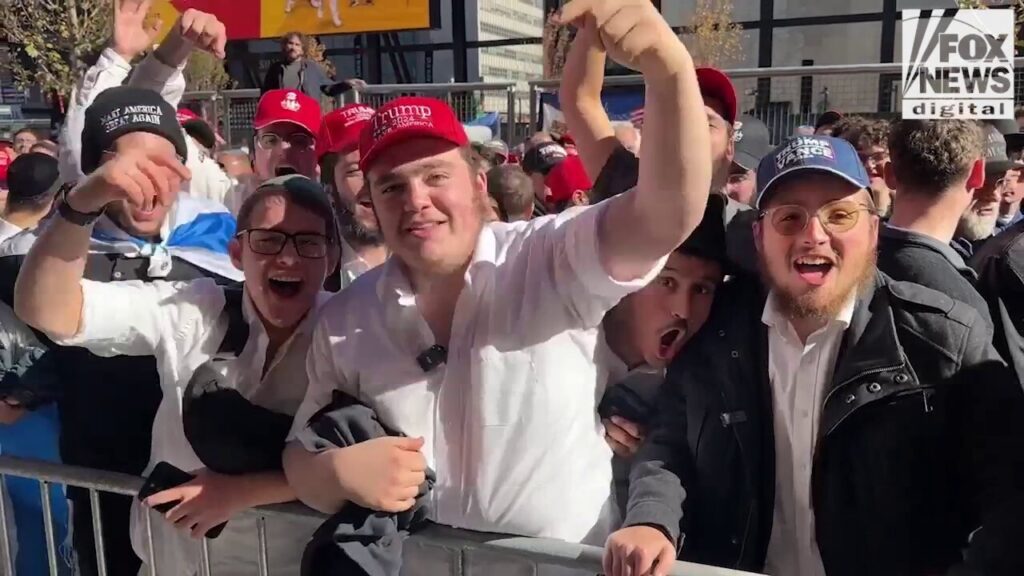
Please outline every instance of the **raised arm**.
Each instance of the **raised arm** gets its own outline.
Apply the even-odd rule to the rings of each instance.
[[[580,157],[591,179],[596,179],[617,145],[614,129],[601,101],[601,91],[605,75],[606,53],[593,22],[588,22],[581,27],[571,45],[566,59],[559,90],[559,98],[563,114],[570,133],[576,141]]]
[[[81,323],[83,299],[81,284],[89,248],[92,224],[82,225],[70,221],[62,215],[53,219],[44,229],[26,257],[15,287],[15,311],[22,320],[55,339],[68,339],[77,334]],[[188,178],[188,171],[175,159],[139,151],[114,157],[68,194],[66,201],[71,208],[80,213],[93,213],[101,210],[111,202],[125,200],[136,207],[151,206],[154,201],[169,202],[180,185],[181,180]]]
[[[212,16],[195,10],[188,10],[181,16],[161,45],[141,62],[133,73],[131,62],[145,51],[150,50],[156,41],[160,26],[155,23],[144,23],[152,0],[117,0],[114,5],[115,9],[112,37],[97,61],[86,73],[73,90],[61,135],[61,176],[64,181],[73,182],[84,177],[81,168],[81,134],[84,124],[84,113],[98,94],[109,88],[122,85],[127,80],[129,84],[158,92],[173,106],[177,106],[185,90],[185,81],[182,71],[192,50],[197,47],[222,56],[226,35],[223,25]]]
[[[641,71],[645,79],[646,92],[644,137],[641,146],[639,179],[636,190],[609,201],[600,227],[598,245],[603,266],[612,277],[620,281],[634,280],[649,272],[656,263],[685,240],[702,219],[711,184],[712,172],[709,129],[693,61],[685,47],[649,0],[574,0],[562,8],[561,20],[584,27],[593,25],[610,57],[622,64]]]

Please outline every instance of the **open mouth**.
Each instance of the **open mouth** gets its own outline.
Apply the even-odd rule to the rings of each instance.
[[[669,360],[673,358],[683,343],[686,333],[685,329],[677,328],[672,328],[663,333],[659,339],[658,358],[662,360]]]
[[[268,278],[268,285],[271,292],[277,296],[283,298],[293,298],[301,292],[303,286],[303,282],[299,277],[280,276]]]
[[[815,286],[819,286],[825,283],[828,275],[834,267],[834,263],[830,260],[826,258],[817,256],[804,256],[796,260],[793,265],[798,275],[807,283]]]
[[[278,166],[275,171],[275,175],[279,177],[298,174],[298,172],[295,168],[286,165]]]

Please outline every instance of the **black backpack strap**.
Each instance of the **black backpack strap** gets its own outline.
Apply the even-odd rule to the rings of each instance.
[[[225,305],[221,315],[227,322],[227,330],[218,350],[218,357],[237,357],[241,355],[249,336],[249,326],[244,317],[243,310],[243,302],[244,294],[242,284],[223,287],[225,299]]]

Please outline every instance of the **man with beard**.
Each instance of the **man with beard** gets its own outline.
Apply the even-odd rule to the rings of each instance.
[[[985,161],[985,180],[982,186],[974,190],[973,201],[961,217],[953,243],[954,247],[968,260],[978,251],[985,242],[993,237],[1000,214],[1000,210],[1003,193],[1013,188],[1020,176],[1022,164],[1009,159],[1006,152],[1006,141],[997,127],[983,122],[983,157]]]
[[[919,285],[894,281],[874,269],[879,219],[872,203],[867,172],[850,143],[831,136],[794,137],[759,164],[756,239],[764,285],[751,280],[730,281],[720,292],[708,323],[671,366],[659,405],[662,410],[648,442],[641,447],[631,472],[626,527],[610,537],[606,551],[606,575],[647,574],[656,558],[655,575],[664,575],[679,543],[684,559],[781,576],[827,576],[965,574],[1010,575],[1024,572],[1024,553],[1019,545],[1024,447],[1024,392],[991,346],[989,329],[973,308]]]
[[[364,175],[359,165],[360,156],[359,137],[362,130],[374,115],[374,108],[361,104],[352,104],[332,112],[324,117],[320,130],[318,150],[320,167],[320,177],[333,203],[337,216],[342,238],[342,251],[338,274],[331,277],[328,282],[328,288],[345,289],[359,276],[384,262],[388,255],[368,193],[365,189]]]

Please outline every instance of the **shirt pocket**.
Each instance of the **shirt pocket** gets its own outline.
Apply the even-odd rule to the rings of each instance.
[[[482,361],[479,365],[480,372],[474,380],[479,383],[479,393],[471,395],[480,403],[478,412],[481,416],[481,425],[485,427],[508,426],[531,416],[535,403],[542,392],[532,354],[528,351],[508,351],[499,353],[495,348],[486,348],[482,354]]]

